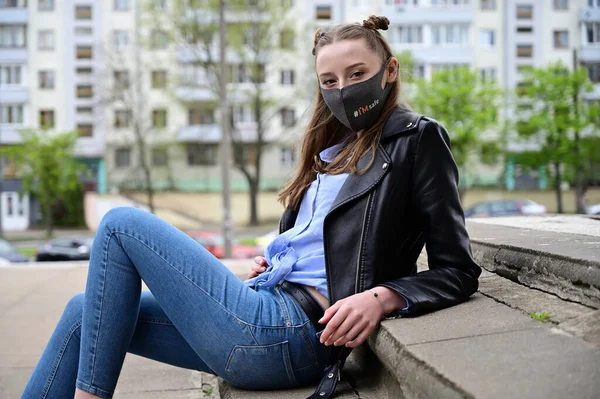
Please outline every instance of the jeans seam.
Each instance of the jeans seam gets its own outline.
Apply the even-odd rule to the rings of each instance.
[[[282,311],[284,315],[284,320],[287,328],[291,327],[291,318],[290,317],[289,312],[286,305],[285,300],[281,294],[281,289],[278,285],[275,288],[276,295],[277,293],[278,300],[282,309]],[[290,325],[287,325],[289,323]]]
[[[138,318],[137,322],[152,324],[163,325],[174,326],[174,325],[171,321],[167,320],[154,319],[150,318]]]
[[[105,253],[104,254],[102,283],[100,291],[100,298],[99,311],[100,313],[98,322],[97,327],[94,334],[94,344],[91,364],[90,385],[93,385],[94,381],[95,371],[95,363],[96,359],[97,347],[99,336],[100,327],[101,327],[104,293],[106,282],[106,276],[108,261],[109,248],[113,235],[117,239],[116,235],[112,232],[106,227],[108,233],[108,239],[104,248]]]
[[[40,398],[43,399],[47,397],[49,391],[55,377],[61,361],[65,350],[74,333],[77,329],[81,327],[83,321],[77,321],[69,331],[62,344],[57,357],[54,363],[49,377],[42,391]]]

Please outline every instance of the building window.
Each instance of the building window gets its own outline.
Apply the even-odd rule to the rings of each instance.
[[[93,135],[93,124],[89,123],[78,123],[77,125],[77,129],[79,137],[92,137]]]
[[[117,128],[127,128],[130,126],[131,116],[131,112],[128,110],[115,110],[115,118],[114,127]]]
[[[26,27],[23,25],[0,25],[0,47],[5,48],[21,48],[25,47],[26,43]]]
[[[75,35],[78,36],[91,36],[93,33],[93,29],[90,27],[75,27]]]
[[[555,10],[567,10],[568,8],[568,0],[553,0],[553,6]]]
[[[55,119],[54,110],[40,110],[39,113],[39,124],[41,128],[45,128],[49,129],[54,128],[55,124]]]
[[[166,88],[167,74],[166,70],[155,70],[151,72],[152,88],[157,89],[162,89]]]
[[[0,86],[11,85],[18,85],[22,84],[22,65],[0,65]]]
[[[93,97],[93,89],[92,85],[77,85],[76,90],[76,97],[79,98],[89,98]]]
[[[413,74],[413,78],[417,78],[420,79],[425,78],[425,66],[422,64],[415,64],[412,72]]]
[[[27,0],[0,0],[0,8],[26,8],[27,6]]]
[[[600,0],[588,0],[588,7],[593,8],[600,8]]]
[[[188,143],[186,148],[187,152],[187,162],[188,166],[195,166],[206,165],[208,166],[217,164],[217,160],[218,146],[210,144]]]
[[[495,31],[493,30],[487,29],[484,29],[480,30],[480,45],[483,47],[494,47],[496,43],[495,40]]]
[[[494,0],[480,0],[480,9],[483,10],[495,10],[496,8],[496,1]]]
[[[587,23],[586,26],[586,32],[587,44],[596,44],[600,43],[600,23]]]
[[[589,63],[591,64],[586,64],[584,65],[588,71],[590,81],[594,83],[600,83],[600,63]]]
[[[93,73],[93,69],[90,67],[77,67],[76,69],[76,73],[82,75],[89,75]]]
[[[121,168],[125,167],[129,167],[131,163],[131,149],[126,147],[122,148],[117,148],[115,151],[115,166]]]
[[[151,47],[154,49],[166,49],[168,44],[166,32],[161,30],[153,30],[151,34]]]
[[[38,31],[38,50],[54,50],[54,31],[50,30],[42,30]]]
[[[315,18],[318,20],[330,20],[332,17],[332,6],[330,5],[316,5],[316,11]]]
[[[42,89],[52,89],[55,87],[54,72],[55,71],[46,70],[42,71],[39,71],[38,75],[39,77],[39,88]]]
[[[294,31],[290,29],[285,29],[280,32],[280,48],[290,50],[294,48]]]
[[[163,148],[153,148],[151,154],[151,159],[152,165],[157,167],[166,166],[168,162],[168,154],[167,149]]]
[[[5,124],[23,124],[23,105],[13,104],[0,104],[0,123]]]
[[[531,5],[517,5],[516,8],[516,15],[517,19],[523,20],[524,19],[532,19],[533,17],[533,6]]]
[[[520,27],[517,27],[517,33],[532,33],[533,31],[533,27],[529,26],[525,27],[524,26]]]
[[[470,2],[470,0],[431,0],[431,5],[435,7],[461,6],[468,5]]]
[[[92,19],[92,6],[88,5],[76,5],[75,8],[75,19],[78,20],[88,20]]]
[[[90,45],[77,45],[76,48],[76,58],[79,59],[91,59],[93,55],[92,46]]]
[[[119,11],[125,11],[129,10],[129,0],[114,0],[114,10]]]
[[[281,85],[294,85],[295,81],[295,71],[293,70],[281,70],[281,82],[280,80]]]
[[[488,67],[490,68],[481,68],[480,70],[480,74],[482,81],[487,82],[491,82],[496,81],[496,68],[492,67]]]
[[[531,58],[533,55],[533,45],[531,44],[518,44],[517,47],[517,57],[520,58]]]
[[[152,121],[153,127],[158,128],[162,128],[166,127],[167,123],[167,110],[163,109],[156,109],[152,111]]]
[[[280,150],[280,164],[283,166],[295,166],[296,162],[296,155],[294,150],[293,147],[281,147]]]
[[[80,115],[92,115],[93,111],[93,108],[91,107],[77,107],[76,110],[77,114]]]
[[[43,11],[55,10],[54,9],[54,0],[38,0],[38,10]]]
[[[568,31],[554,31],[553,34],[553,44],[554,48],[561,49],[566,49],[569,47],[568,38]]]
[[[466,24],[443,24],[432,26],[433,43],[437,45],[449,45],[463,47],[468,46],[469,42],[468,35],[469,26]]]
[[[126,30],[114,30],[113,33],[113,44],[116,49],[121,50],[125,49],[129,47],[129,32]]]
[[[419,43],[423,43],[423,39],[422,26],[412,25],[408,26],[400,26],[393,30],[392,31],[392,37],[391,41],[397,43],[404,44]]]
[[[194,125],[215,124],[215,115],[214,108],[205,106],[201,107],[188,108],[188,125]]]
[[[252,107],[248,105],[241,105],[237,104],[230,107],[230,114],[232,118],[235,123],[250,123],[255,122],[255,118],[254,111]]]
[[[116,70],[118,71],[114,71],[114,79],[115,89],[120,90],[124,90],[129,88],[130,84],[129,75],[129,71],[125,70]]]
[[[282,126],[287,127],[293,127],[295,124],[295,110],[290,108],[285,107],[280,110],[281,118],[281,122]]]

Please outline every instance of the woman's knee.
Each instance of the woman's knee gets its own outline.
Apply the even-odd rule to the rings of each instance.
[[[150,214],[142,209],[126,206],[124,207],[111,208],[102,218],[98,231],[100,231],[103,227],[111,230],[118,226],[128,225],[129,226],[134,225],[142,218],[146,217]]]
[[[72,297],[67,303],[63,312],[62,319],[66,322],[70,324],[74,324],[82,321],[82,316],[85,296],[82,292]]]

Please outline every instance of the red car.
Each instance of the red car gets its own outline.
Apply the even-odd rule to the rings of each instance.
[[[200,244],[210,252],[217,258],[222,259],[224,258],[224,240],[223,236],[217,233],[202,231],[200,232],[191,232],[187,234]],[[252,246],[239,244],[234,240],[232,243],[232,258],[241,259],[249,259],[262,254],[259,248]]]

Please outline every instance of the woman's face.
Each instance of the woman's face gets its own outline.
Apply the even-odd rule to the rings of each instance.
[[[319,83],[321,87],[325,89],[336,88],[340,89],[346,86],[361,82],[370,78],[376,74],[381,70],[382,66],[381,60],[379,56],[368,48],[364,39],[348,40],[331,43],[319,49],[316,60],[316,70]],[[381,83],[383,89],[386,82],[391,83],[397,79],[398,63],[397,59],[392,57],[384,74]]]

